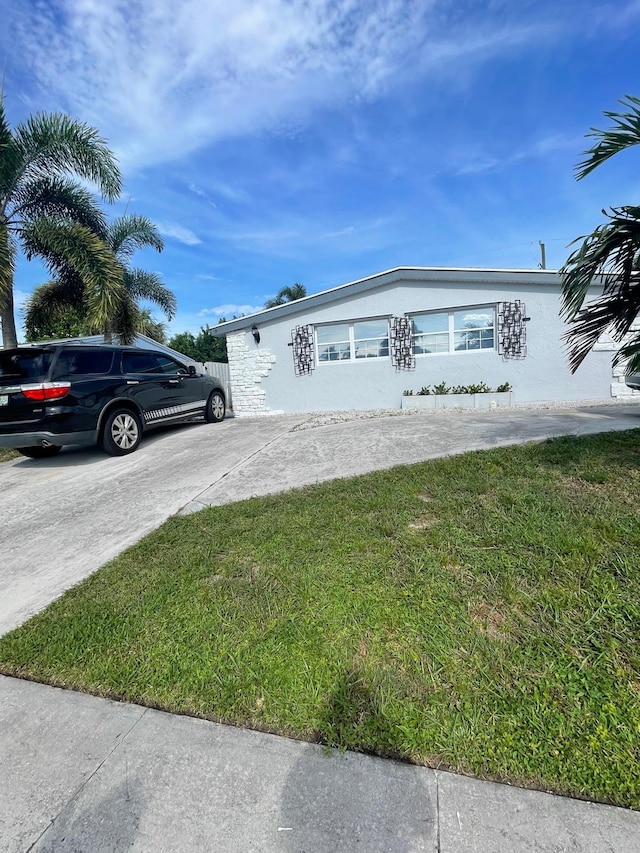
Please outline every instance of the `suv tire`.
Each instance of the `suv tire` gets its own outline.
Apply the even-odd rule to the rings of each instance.
[[[141,421],[137,414],[127,408],[119,408],[111,411],[107,416],[103,427],[101,443],[104,451],[109,454],[115,456],[125,455],[133,452],[137,449],[140,442],[142,431]]]
[[[223,420],[225,416],[225,402],[224,397],[220,391],[213,391],[209,396],[205,410],[205,420],[210,423],[215,422],[219,422]]]

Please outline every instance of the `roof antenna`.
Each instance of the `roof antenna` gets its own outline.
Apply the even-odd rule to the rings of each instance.
[[[541,270],[546,270],[546,252],[545,245],[542,241],[538,241],[540,246],[541,252],[541,261],[538,266]]]

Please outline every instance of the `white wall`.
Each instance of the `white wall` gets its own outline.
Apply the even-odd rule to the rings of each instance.
[[[403,389],[419,390],[423,386],[445,381],[449,386],[485,382],[493,388],[507,381],[513,386],[514,402],[551,401],[605,398],[611,396],[611,351],[592,352],[574,376],[570,373],[562,337],[567,328],[559,316],[559,279],[550,274],[543,277],[532,274],[503,275],[500,281],[465,280],[455,281],[434,281],[410,271],[395,281],[357,293],[351,292],[317,306],[303,302],[298,313],[282,317],[268,315],[256,318],[261,340],[256,346],[249,328],[227,335],[234,397],[238,414],[278,411],[312,411],[383,408],[400,408]],[[497,303],[522,299],[530,321],[526,324],[527,356],[521,360],[504,359],[496,350],[416,356],[416,369],[396,371],[389,359],[370,359],[317,364],[311,375],[295,376],[290,332],[298,325],[348,321],[377,317],[401,316],[408,313]]]

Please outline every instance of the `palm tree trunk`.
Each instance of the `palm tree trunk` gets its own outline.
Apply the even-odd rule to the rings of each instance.
[[[14,283],[14,255],[13,246],[10,238],[4,206],[0,204],[0,319],[2,326],[3,347],[7,349],[17,346],[17,339],[15,322],[13,289]],[[0,113],[2,106],[2,101],[0,96]]]
[[[9,349],[17,346],[17,335],[15,322],[14,309],[13,286],[11,286],[4,298],[0,311],[0,318],[2,325],[2,331],[3,349]]]

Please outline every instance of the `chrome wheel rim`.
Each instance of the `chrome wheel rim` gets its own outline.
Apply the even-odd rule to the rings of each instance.
[[[224,416],[224,404],[222,398],[218,395],[214,395],[211,402],[211,410],[214,418],[219,419]]]
[[[135,419],[130,414],[118,414],[114,420],[111,427],[111,435],[114,442],[120,449],[126,450],[131,448],[138,441],[138,427]]]

